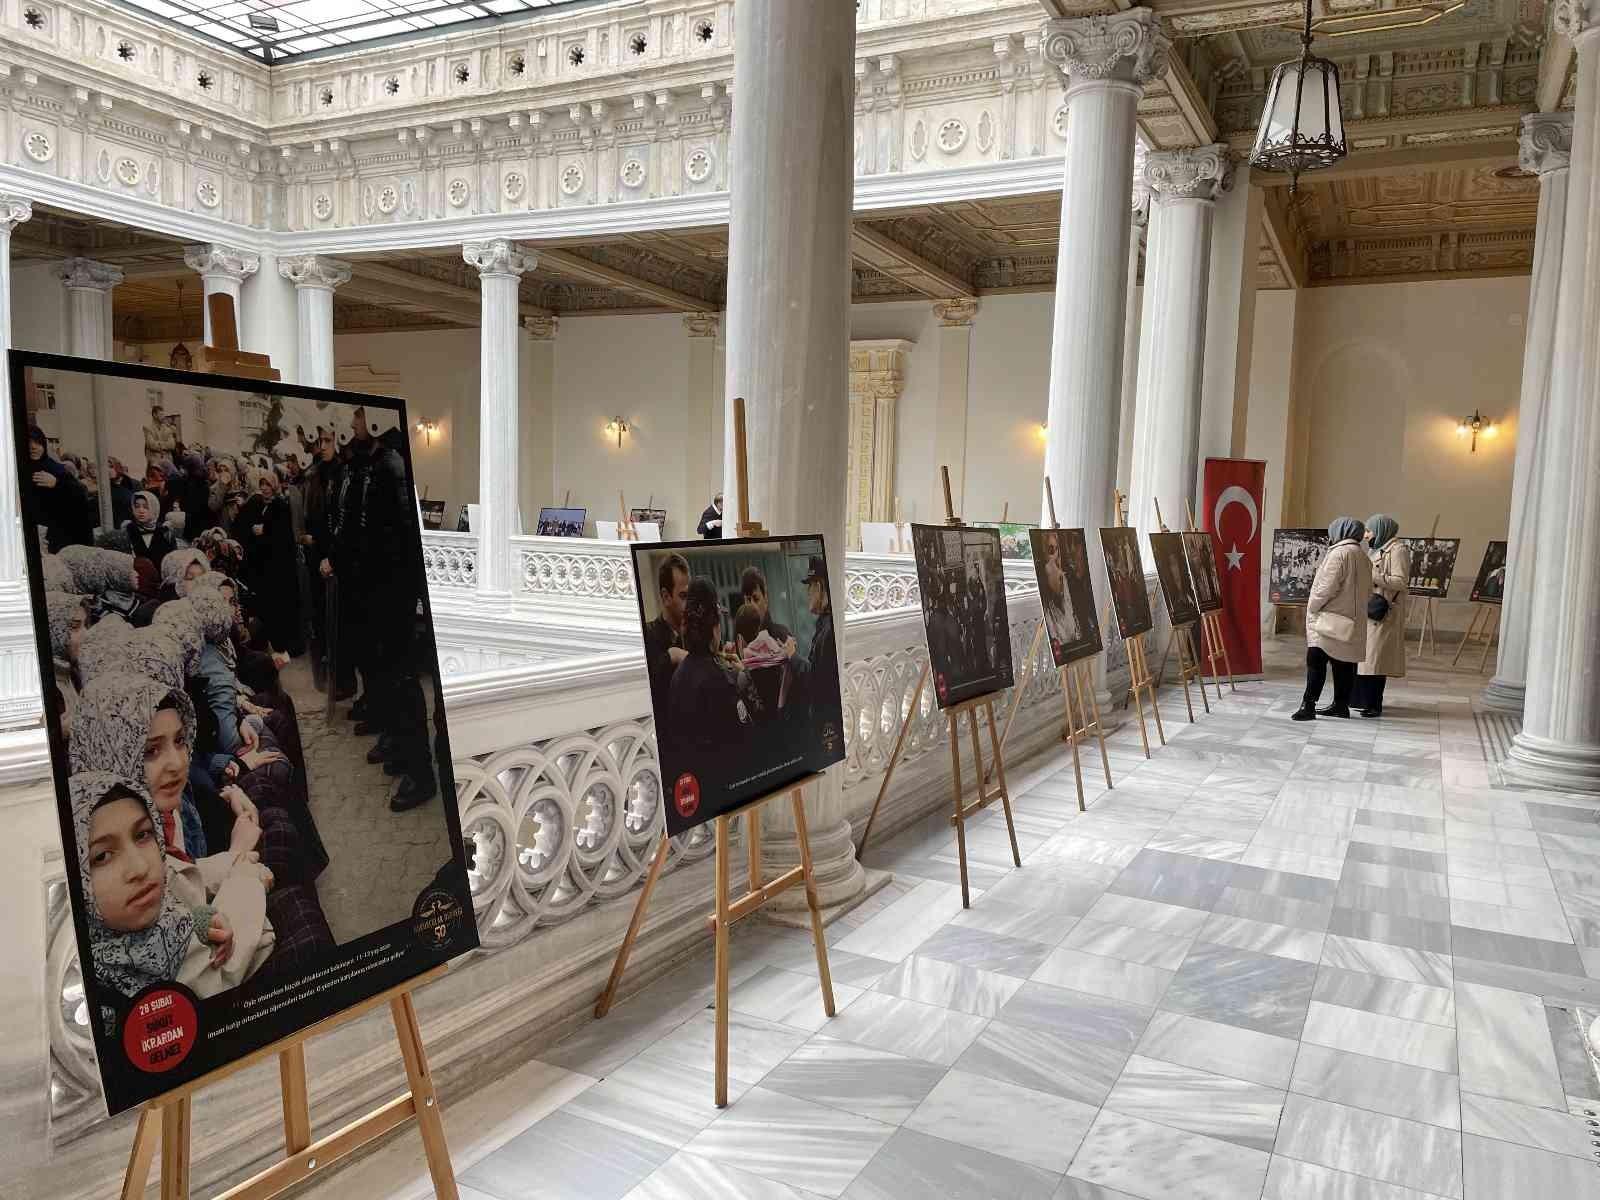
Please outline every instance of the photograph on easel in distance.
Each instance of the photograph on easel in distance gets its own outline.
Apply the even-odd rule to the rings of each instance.
[[[542,507],[539,512],[536,529],[537,536],[583,537],[587,510],[583,508],[570,508]]]
[[[632,550],[664,798],[667,832],[674,836],[842,760],[845,751],[836,626],[823,538],[812,535],[633,545]]]
[[[1329,541],[1326,528],[1279,528],[1274,530],[1269,575],[1269,601],[1275,605],[1300,606],[1308,602],[1316,571],[1328,549]]]
[[[88,1027],[111,1114],[152,1099],[440,965],[479,944],[426,590],[404,407],[392,399],[53,356],[13,353],[10,368],[29,582],[55,788]],[[40,382],[51,383],[56,409],[31,412],[25,400]],[[147,399],[153,380],[182,434]]]
[[[1488,543],[1473,586],[1470,599],[1474,602],[1496,604],[1502,603],[1504,590],[1508,543],[1503,540]]]
[[[1190,624],[1198,619],[1200,610],[1193,583],[1190,579],[1186,551],[1181,533],[1171,532],[1149,534],[1157,575],[1170,622],[1174,627]]]
[[[911,532],[935,694],[941,708],[1013,686],[1013,668],[999,531],[993,528],[911,525]]]
[[[1083,529],[1032,529],[1031,534],[1032,554],[1053,661],[1059,667],[1100,652],[1103,647],[1092,587],[1085,536]]]
[[[1453,576],[1461,539],[1453,538],[1410,537],[1398,539],[1408,546],[1411,552],[1411,572],[1407,590],[1411,595],[1440,598],[1446,595]]]
[[[1100,534],[1114,611],[1117,618],[1120,637],[1125,640],[1150,631],[1154,625],[1138,546],[1137,531],[1130,526],[1101,528]]]
[[[1032,546],[1030,535],[1032,527],[1024,523],[1012,522],[999,522],[975,521],[968,524],[970,528],[998,530],[1000,537],[1000,551],[1002,559],[1018,559],[1025,560],[1031,558]]]
[[[1223,605],[1215,552],[1210,534],[1203,532],[1184,532],[1181,536],[1199,611],[1203,614],[1222,610]]]

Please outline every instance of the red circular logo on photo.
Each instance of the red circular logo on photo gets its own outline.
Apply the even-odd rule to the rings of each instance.
[[[693,816],[699,807],[700,795],[698,780],[692,773],[685,772],[678,777],[674,787],[674,804],[680,816],[686,818]]]
[[[946,679],[944,674],[941,672],[936,675],[936,688],[941,701],[947,701],[948,697],[948,692]]]
[[[170,988],[156,988],[137,998],[123,1028],[123,1048],[134,1067],[144,1072],[159,1073],[173,1069],[186,1059],[197,1043],[198,1033],[197,1011],[192,1000],[185,992]]]

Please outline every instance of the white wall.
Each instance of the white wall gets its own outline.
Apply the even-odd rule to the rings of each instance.
[[[1289,421],[1293,379],[1293,355],[1297,301],[1301,293],[1291,290],[1258,292],[1256,298],[1247,421],[1245,457],[1267,461],[1267,468],[1261,517],[1265,545],[1270,546],[1271,530],[1283,525],[1286,477],[1285,455],[1289,436]]]
[[[894,489],[903,519],[922,522],[942,520],[943,515],[934,450],[940,380],[939,340],[941,327],[929,301],[852,305],[850,331],[851,340],[903,339],[915,343],[907,356],[906,373],[896,411],[897,438]]]
[[[55,273],[58,264],[50,262],[27,262],[13,265],[10,282],[11,292],[12,345],[15,349],[54,353],[68,353],[66,291]]]
[[[969,391],[966,490],[966,517],[975,520],[998,520],[1007,502],[1011,520],[1037,523],[1041,515],[1044,442],[1039,430],[1047,415],[1054,292],[1000,294],[983,298],[973,329]]]

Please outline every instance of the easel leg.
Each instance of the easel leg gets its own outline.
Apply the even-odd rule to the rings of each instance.
[[[1475,610],[1459,644],[1451,664],[1453,668],[1458,665],[1461,655],[1468,644],[1473,638],[1478,628],[1483,612],[1482,606],[1475,606]]]
[[[134,1141],[130,1154],[128,1166],[119,1200],[144,1200],[149,1173],[157,1146],[161,1143],[162,1111],[160,1107],[145,1106],[141,1111]]]
[[[1061,671],[1063,694],[1066,704],[1068,716],[1068,739],[1071,745],[1073,766],[1080,812],[1086,811],[1079,751],[1079,729],[1087,727],[1087,712],[1083,712],[1083,722],[1081,726],[1074,712],[1071,680],[1073,672],[1071,667],[1062,667]]]
[[[760,807],[752,806],[747,812],[745,833],[748,857],[748,890],[752,892],[758,891],[762,887],[763,875],[761,860],[761,844]]]
[[[1130,668],[1133,673],[1132,692],[1139,716],[1141,740],[1145,756],[1148,760],[1151,755],[1144,709],[1140,692],[1144,686],[1142,658],[1142,641],[1136,639],[1128,644]]]
[[[1162,746],[1166,745],[1162,720],[1159,710],[1159,704],[1155,690],[1152,686],[1150,690],[1151,707],[1158,733],[1158,738]],[[1145,667],[1148,680],[1148,671],[1147,662],[1144,657],[1143,645],[1141,641],[1141,661]]]
[[[954,820],[958,844],[959,867],[964,909],[970,907],[970,899],[964,830],[961,767],[959,757],[958,716],[952,713],[949,717],[949,735],[951,748],[952,770],[954,793]]]
[[[669,838],[663,831],[656,853],[648,870],[627,931],[621,945],[606,987],[595,1008],[595,1018],[603,1018],[609,1011],[635,941],[642,926],[652,892],[669,853]]]
[[[1003,731],[1000,736],[1000,745],[1004,745],[1015,717],[1023,702],[1025,691],[1030,681],[1045,629],[1044,619],[1041,617],[1019,675],[1012,689],[1012,701],[1009,707]],[[983,774],[982,783],[986,785],[992,773],[992,767]]]
[[[191,1125],[191,1099],[187,1094],[163,1106],[160,1119],[161,1155],[161,1170],[160,1193],[161,1200],[189,1200],[190,1147]]]
[[[985,699],[984,707],[988,720],[992,753],[991,772],[996,778],[1004,812],[1015,867],[1021,867],[1020,853],[1015,833],[1012,811],[1004,774],[1003,753],[1003,743],[995,720],[992,701]],[[976,761],[982,762],[978,725],[975,708],[971,713],[971,731]]]
[[[1199,640],[1197,624],[1189,628],[1188,638],[1196,673],[1196,679],[1201,693],[1204,710],[1209,715],[1210,711],[1203,666],[1197,645]]]
[[[929,675],[930,665],[924,662],[914,689],[909,707],[901,722],[895,745],[885,769],[885,773],[867,821],[860,844],[856,847],[858,859],[864,851],[881,804],[889,787],[909,725],[917,715],[921,692]]]
[[[391,1011],[415,1108],[418,1127],[424,1147],[437,1200],[458,1200],[458,1193],[434,1086],[429,1070],[411,993],[407,991],[391,1001]]]
[[[296,1043],[279,1055],[285,1147],[287,1157],[297,1154],[311,1145],[311,1134],[303,1043]]]
[[[1194,723],[1195,719],[1192,707],[1192,699],[1189,683],[1191,671],[1187,659],[1187,630],[1175,628],[1168,647],[1169,651],[1173,643],[1177,643],[1179,662],[1179,673],[1183,688],[1189,722]]]
[[[1101,716],[1093,687],[1093,681],[1086,664],[1080,664],[1077,672],[1080,709],[1084,707],[1086,702],[1094,717],[1094,725],[1102,759],[1105,777],[1108,789],[1113,787]]]
[[[1494,640],[1498,630],[1498,624],[1495,619],[1501,610],[1485,606],[1486,617],[1483,633],[1484,647],[1478,670],[1480,675],[1485,672],[1488,658],[1494,644]]]
[[[837,1014],[821,914],[820,902],[815,882],[802,789],[798,788],[791,794],[806,895],[810,915],[825,1014],[830,1018]]]
[[[1231,693],[1237,691],[1236,685],[1231,665],[1231,660],[1221,626],[1219,615],[1213,613],[1213,627],[1216,639],[1216,643],[1221,649],[1224,664],[1227,674]]]
[[[716,862],[715,867],[715,931],[714,935],[715,979],[715,1105],[720,1108],[727,1106],[729,999],[728,924],[729,902],[728,877],[728,816],[718,816],[715,821]]]

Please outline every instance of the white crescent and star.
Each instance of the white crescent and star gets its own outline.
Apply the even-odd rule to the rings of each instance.
[[[1255,539],[1259,526],[1259,515],[1254,499],[1246,489],[1237,485],[1231,485],[1220,493],[1214,506],[1213,519],[1213,528],[1220,531],[1222,514],[1230,504],[1237,503],[1245,507],[1250,517],[1252,525],[1251,533],[1246,540],[1247,545]],[[1243,555],[1235,542],[1226,554],[1229,571],[1240,570]]]

